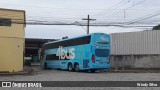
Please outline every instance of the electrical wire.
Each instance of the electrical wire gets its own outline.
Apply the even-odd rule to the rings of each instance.
[[[131,0],[128,0],[128,1],[119,6],[112,9],[106,12],[104,12],[100,14],[98,14],[100,15],[96,17],[98,18],[108,13],[113,11],[122,6],[129,3]]]
[[[109,8],[102,11],[98,13],[91,15],[94,16],[95,16],[105,12],[105,11],[109,10],[118,5],[122,3],[124,0],[121,0],[121,1],[114,5],[110,7]]]
[[[127,10],[128,9],[136,6],[141,4],[142,3],[146,1],[147,0],[143,0],[135,4],[124,9],[122,10]],[[111,16],[116,15],[122,11],[114,13],[110,15],[107,16]],[[106,16],[102,16],[104,17],[100,17],[102,18],[106,18]]]
[[[133,24],[137,22],[151,18],[156,16],[160,15],[160,11],[159,11],[154,14],[150,14],[136,19],[128,22],[127,21],[128,25],[130,24]]]

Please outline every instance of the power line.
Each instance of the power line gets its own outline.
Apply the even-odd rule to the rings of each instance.
[[[103,13],[99,14],[100,15],[96,17],[102,17],[100,16],[107,14],[105,13],[113,12],[111,11],[115,10],[120,7],[130,2],[132,0],[128,0],[128,1],[119,6],[112,9],[106,12],[104,11]]]
[[[53,25],[59,25],[59,24],[63,24],[64,25],[66,23],[66,25],[68,25],[68,22],[67,23],[59,20],[58,21],[43,21],[43,20],[26,20],[26,22],[29,24],[31,23],[31,24],[45,24],[45,25],[48,25],[49,24],[49,25],[52,25],[53,24]],[[157,16],[157,12],[156,15],[152,15],[151,13],[149,16],[147,15],[148,17],[145,16],[142,16],[146,18],[139,18],[135,20],[133,20],[129,22],[125,22],[125,23],[118,23],[118,22],[115,22],[111,24],[126,24],[126,23],[130,23],[130,24],[135,23],[142,20],[145,20],[145,19],[151,18],[155,16]],[[12,19],[13,21],[20,21],[21,20],[23,21],[23,19]],[[159,11],[158,14],[159,14]],[[150,15],[151,15],[151,16]],[[140,20],[139,20],[140,19]],[[72,23],[73,23],[73,22]],[[152,22],[153,23],[153,22]],[[69,23],[70,24],[70,23]],[[105,24],[105,23],[104,23]],[[73,24],[72,24],[73,25]]]
[[[144,1],[146,1],[146,0],[143,0],[131,6],[129,6],[129,7],[125,8],[125,10],[129,9],[129,8],[136,6],[144,2]],[[119,13],[119,12],[114,13],[114,15],[117,15],[117,13]],[[105,17],[106,18],[106,16],[100,18],[104,18]],[[113,14],[111,14],[112,16]],[[123,9],[124,10],[124,9]],[[120,12],[121,12],[121,11]]]
[[[26,20],[26,21],[25,23],[23,19],[12,19],[13,21],[12,22],[17,24],[21,24],[34,25],[78,25],[74,22],[70,23],[67,22],[66,24],[66,22],[54,21],[46,21],[32,20]],[[105,23],[93,24],[92,22],[91,26],[119,26],[132,24],[139,21],[141,20],[142,20],[146,19],[151,18],[160,14],[160,13],[157,13],[155,14],[151,16],[151,15],[147,17],[141,19],[140,17],[140,20],[138,19],[137,21],[137,19],[134,21],[133,21],[122,23],[115,22],[111,23]],[[83,25],[79,25],[82,26],[88,26],[85,24]]]
[[[121,0],[121,1],[107,9],[104,10],[98,13],[93,15],[94,16],[98,15],[106,11],[111,9],[116,6],[122,3],[124,0]]]
[[[83,26],[82,24],[76,21],[74,22],[78,24],[86,31],[87,33],[87,31]]]
[[[75,23],[52,23],[44,22],[46,23],[42,22],[24,22],[16,21],[11,22],[14,24],[18,24],[31,25],[65,25],[69,26],[67,25],[72,26],[72,25],[81,26],[88,26],[84,24],[85,25],[78,25]],[[132,26],[134,25],[131,26],[127,25],[128,26],[124,25],[120,25],[116,24],[118,25],[114,24],[98,24],[100,25],[94,24],[89,25],[92,26],[99,27],[97,26],[105,27],[112,26],[125,28],[136,27],[154,27],[152,26],[148,26],[150,25],[144,26],[145,25],[140,25],[134,26],[136,25]]]
[[[154,17],[160,15],[160,11],[159,11],[154,14],[150,14],[139,18],[131,21],[127,23],[129,24],[127,25],[131,24],[144,20]]]

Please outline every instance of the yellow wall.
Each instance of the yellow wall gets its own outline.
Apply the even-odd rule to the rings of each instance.
[[[22,24],[12,23],[11,27],[9,26],[0,26],[0,36],[15,37],[16,37],[24,38],[24,24]],[[12,19],[12,22],[24,22],[25,16],[24,18],[25,14],[24,16],[25,12],[23,11],[15,11],[17,10],[13,11],[15,10],[10,10],[0,9],[0,18],[7,18]]]
[[[0,40],[2,44],[0,44],[0,71],[7,71],[11,72],[15,71],[19,71],[23,70],[23,45],[24,41],[23,39],[9,38],[0,38]]]
[[[23,70],[23,59],[24,43],[24,29],[25,25],[23,24],[12,23],[11,26],[0,26],[0,72],[6,71],[13,72],[19,71]],[[24,23],[25,19],[25,13],[24,11],[10,10],[4,9],[0,9],[0,18],[8,18],[12,19],[12,22],[20,22]]]

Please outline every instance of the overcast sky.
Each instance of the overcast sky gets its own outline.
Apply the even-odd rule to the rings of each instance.
[[[0,8],[18,9],[26,11],[26,15],[27,21],[37,20],[38,21],[46,21],[54,23],[70,23],[77,22],[81,24],[87,22],[82,20],[82,18],[86,18],[89,13],[90,17],[96,19],[96,21],[91,21],[91,23],[104,24],[108,25],[109,24],[113,24],[122,23],[126,22],[131,21],[132,25],[130,26],[137,25],[143,25],[147,26],[160,24],[159,23],[160,19],[159,15],[160,7],[160,0],[1,0],[0,4]],[[61,26],[53,25],[28,25],[25,29],[25,37],[30,38],[46,38],[59,39],[63,37],[63,36],[74,37],[86,34],[86,26],[79,26],[73,25],[69,26],[65,25],[64,26],[60,25]],[[126,32],[137,31],[141,31],[145,29],[147,27],[131,27],[126,27],[104,26],[100,26],[94,27],[96,26],[91,26],[90,29],[90,33],[97,32],[101,32],[109,34],[110,33]]]

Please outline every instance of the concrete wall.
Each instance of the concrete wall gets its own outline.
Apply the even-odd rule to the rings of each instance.
[[[15,72],[23,70],[23,61],[24,45],[24,31],[25,25],[21,23],[25,22],[25,12],[23,11],[16,10],[4,9],[0,9],[0,18],[11,19],[11,26],[0,26],[0,42],[1,40],[0,47],[0,72]]]
[[[111,58],[111,62],[110,60],[111,64],[111,67],[117,69],[135,69],[140,68],[151,69],[160,68],[160,55],[112,55]]]

